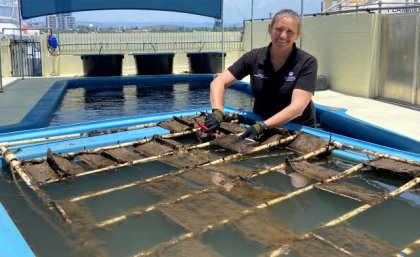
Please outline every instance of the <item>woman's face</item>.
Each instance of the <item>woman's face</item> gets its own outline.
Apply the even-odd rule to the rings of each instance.
[[[299,35],[299,28],[298,21],[291,17],[284,16],[280,16],[276,18],[275,23],[270,23],[269,26],[268,31],[271,36],[272,45],[279,48],[288,48],[292,47],[294,42],[298,39]]]

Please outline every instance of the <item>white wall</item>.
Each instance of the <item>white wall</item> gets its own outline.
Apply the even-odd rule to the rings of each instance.
[[[252,29],[253,33],[252,42],[252,48],[257,48],[265,46],[267,46],[270,41],[270,36],[268,33],[268,25],[270,20],[255,20],[251,23],[251,21],[246,21],[245,24],[243,40],[244,47],[244,51],[249,51],[251,48],[251,24],[252,24],[253,28]]]
[[[1,71],[2,77],[11,77],[12,75],[11,59],[10,44],[10,39],[4,37],[0,39],[0,48],[1,68],[2,70]]]
[[[319,65],[319,74],[325,75],[329,82],[330,88],[336,91],[358,96],[367,97],[374,97],[376,92],[376,77],[378,64],[377,62],[379,51],[378,14],[358,13],[360,14],[347,14],[316,17],[308,17],[304,19],[303,28],[303,49],[314,55],[318,59]]]

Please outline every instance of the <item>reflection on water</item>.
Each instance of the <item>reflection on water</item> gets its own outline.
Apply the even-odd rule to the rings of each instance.
[[[229,192],[234,186],[235,185],[228,180],[227,180],[226,176],[221,173],[217,172],[211,172],[211,181],[215,184],[224,188],[225,191]]]
[[[296,187],[294,188],[299,188],[307,186],[310,183],[311,179],[307,177],[296,172],[295,172],[288,175],[290,177],[292,186]]]
[[[55,126],[59,125],[83,122],[117,117],[128,116],[185,110],[195,108],[206,108],[210,107],[209,93],[209,84],[195,83],[164,84],[154,85],[149,84],[133,85],[106,85],[74,88],[68,89],[60,105],[54,114],[51,121],[50,126]],[[225,104],[230,106],[247,110],[252,110],[253,98],[245,93],[236,90],[228,89],[225,96]]]

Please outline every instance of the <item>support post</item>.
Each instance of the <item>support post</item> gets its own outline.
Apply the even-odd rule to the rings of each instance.
[[[3,80],[2,73],[2,67],[1,58],[2,60],[1,55],[1,47],[2,49],[1,44],[1,40],[0,43],[0,93],[3,93],[3,85],[2,78]]]
[[[22,18],[19,12],[19,30],[20,44],[21,44],[19,48],[20,52],[21,59],[21,63],[20,68],[22,80],[24,80],[24,55],[23,44],[22,27]],[[21,4],[19,0],[18,3],[18,8],[20,11],[20,8]]]
[[[253,24],[254,26],[253,22],[253,18],[254,20],[253,15],[254,2],[255,1],[251,0],[251,51],[253,48]]]
[[[303,20],[304,4],[304,0],[301,0],[301,10],[300,14],[301,24],[301,28],[299,42],[299,48],[302,49],[303,35],[302,29],[303,27]]]
[[[224,10],[223,5],[223,0],[221,2],[221,15],[222,13],[221,17],[222,31],[222,36],[221,41],[222,39],[222,61],[221,66],[222,64],[221,71],[223,72],[225,68],[225,57],[224,40],[224,15],[223,8]]]

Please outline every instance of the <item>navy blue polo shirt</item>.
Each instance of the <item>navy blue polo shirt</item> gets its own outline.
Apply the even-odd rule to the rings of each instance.
[[[292,92],[295,88],[314,93],[317,81],[317,62],[316,58],[302,50],[298,49],[295,43],[291,54],[283,66],[277,72],[273,70],[273,66],[269,54],[271,42],[269,46],[252,50],[246,53],[230,67],[228,69],[237,80],[243,79],[245,76],[250,75],[252,90],[255,98],[253,112],[264,117],[266,119],[277,113],[289,105],[291,101]],[[315,127],[315,108],[311,100],[301,116],[294,119],[292,122],[308,126]]]

